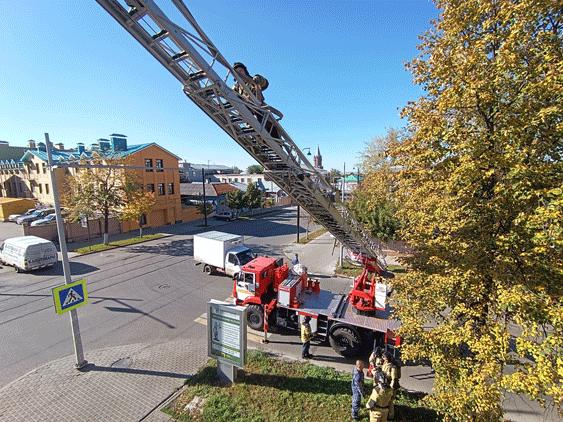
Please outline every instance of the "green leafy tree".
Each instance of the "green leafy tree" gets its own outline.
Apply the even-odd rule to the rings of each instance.
[[[258,187],[257,183],[252,182],[249,183],[246,191],[244,195],[245,199],[246,207],[251,209],[251,211],[262,206],[262,191]]]
[[[434,392],[426,399],[450,421],[502,421],[502,401],[505,389],[525,394],[544,403],[549,397],[561,410],[563,362],[561,355],[563,340],[562,280],[563,276],[562,116],[561,111],[563,63],[561,4],[550,0],[435,0],[442,13],[431,29],[422,37],[421,54],[408,65],[416,81],[425,91],[422,97],[408,105],[403,112],[409,123],[407,138],[393,149],[393,156],[400,168],[397,193],[403,238],[416,250],[407,263],[411,270],[394,282],[396,290],[396,314],[402,322],[401,334],[405,337],[403,359],[429,358],[435,372]]]
[[[393,160],[389,153],[389,149],[399,144],[399,131],[390,128],[384,136],[374,138],[366,147],[363,153],[362,167],[365,173],[362,183],[354,191],[351,199],[347,204],[354,215],[369,231],[372,236],[385,241],[395,238],[400,225],[396,212],[397,206],[395,201],[396,179],[397,170]]]
[[[196,205],[198,212],[202,215],[209,215],[213,210],[212,204],[201,202]]]
[[[247,169],[247,173],[250,174],[263,174],[264,172],[264,168],[260,165],[256,164],[254,165],[250,165]]]
[[[246,207],[246,198],[245,194],[241,191],[237,189],[238,190],[231,191],[227,193],[226,198],[227,206],[231,209],[236,210],[239,212]]]

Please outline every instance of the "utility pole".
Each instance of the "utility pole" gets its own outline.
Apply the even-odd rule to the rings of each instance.
[[[72,282],[64,229],[64,222],[61,213],[58,189],[56,179],[52,157],[51,144],[48,133],[45,133],[46,148],[48,159],[49,170],[55,210],[58,236],[62,260],[65,284],[69,284]],[[76,362],[74,366],[78,369],[82,368],[89,362],[85,361],[78,319],[76,308],[70,311],[70,321],[74,346]]]
[[[207,208],[206,199],[205,180],[205,170],[202,166],[202,180],[203,196],[203,200],[204,220],[204,226],[207,227]]]
[[[299,243],[300,237],[300,206],[298,203],[297,208],[297,243]]]
[[[344,163],[343,169],[342,186],[342,200],[343,206],[345,203],[345,197],[346,179],[345,181],[346,175],[346,170],[345,161]],[[340,243],[339,265],[342,269],[344,257],[344,247],[342,243]]]

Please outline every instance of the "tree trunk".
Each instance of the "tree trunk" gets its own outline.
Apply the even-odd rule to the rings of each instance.
[[[143,236],[143,229],[142,225],[139,225],[139,237],[142,238]]]
[[[109,242],[109,210],[105,209],[107,210],[104,210],[104,227],[103,242],[106,246]]]
[[[91,236],[89,220],[87,217],[86,222],[87,220],[87,225],[88,239],[89,244],[91,240]]]

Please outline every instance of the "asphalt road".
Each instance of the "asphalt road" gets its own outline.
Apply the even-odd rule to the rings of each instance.
[[[196,324],[195,319],[206,311],[206,303],[211,299],[226,299],[232,291],[232,280],[223,276],[205,276],[193,262],[192,235],[178,234],[166,238],[118,249],[71,259],[73,279],[84,277],[88,283],[90,303],[79,309],[79,320],[85,351],[93,349],[140,342],[155,344],[181,337],[189,338]],[[0,387],[42,364],[73,353],[68,315],[56,315],[50,289],[63,283],[61,263],[53,268],[28,274],[18,274],[8,267],[0,268]],[[239,220],[221,226],[218,230],[245,235],[247,244],[260,254],[281,255],[283,247],[295,239],[295,209],[287,209],[252,220]],[[306,218],[301,221],[306,226]]]

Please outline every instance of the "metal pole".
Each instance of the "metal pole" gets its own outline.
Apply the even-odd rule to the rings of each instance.
[[[345,182],[346,174],[346,170],[345,161],[343,167],[342,189],[342,203],[345,204],[345,186],[346,188]],[[342,268],[343,264],[344,254],[344,247],[342,242],[340,242],[339,261],[340,268]]]
[[[361,186],[360,185],[360,169],[358,165],[357,172],[357,187]]]
[[[205,170],[202,165],[202,176],[203,196],[203,200],[204,220],[204,225],[206,228],[208,224],[207,221],[206,193],[205,188]]]
[[[300,206],[298,203],[297,208],[297,243],[299,243],[300,237]]]
[[[72,282],[64,229],[64,222],[61,213],[58,190],[56,182],[56,177],[54,172],[51,148],[52,147],[49,138],[49,134],[45,133],[46,148],[48,159],[49,170],[55,210],[58,236],[62,259],[65,284],[69,284]],[[84,359],[84,355],[79,326],[77,311],[74,309],[70,311],[70,320],[76,360],[75,367],[79,369],[83,368],[88,362]]]

